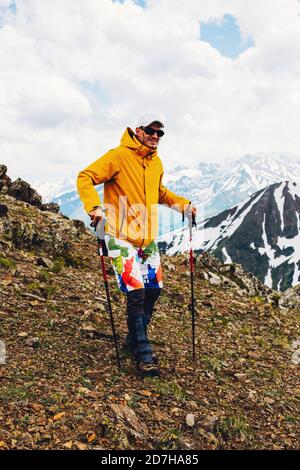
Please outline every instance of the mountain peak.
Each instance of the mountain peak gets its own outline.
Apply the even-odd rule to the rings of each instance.
[[[241,264],[245,270],[252,273],[268,286],[274,289],[283,290],[300,283],[300,184],[293,181],[285,181],[272,184],[253,194],[236,206],[222,212],[216,216],[206,219],[200,224],[199,229],[194,235],[194,248],[200,252],[207,251],[212,253],[223,261],[229,263],[233,262]],[[166,247],[167,254],[173,254],[186,251],[188,244],[188,233],[178,234],[169,236]],[[163,237],[159,240],[163,242]]]

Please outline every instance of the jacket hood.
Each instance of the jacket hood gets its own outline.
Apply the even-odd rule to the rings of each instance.
[[[157,156],[157,150],[150,149],[150,148],[144,145],[136,138],[134,133],[132,129],[128,127],[127,127],[121,139],[121,145],[128,148],[132,150],[140,156],[143,157],[148,157],[152,158],[156,156]]]

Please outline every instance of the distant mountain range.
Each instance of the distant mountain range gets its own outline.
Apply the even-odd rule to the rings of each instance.
[[[237,160],[230,160],[222,164],[206,163],[200,163],[194,170],[186,167],[179,167],[171,173],[167,174],[166,182],[168,187],[174,191],[184,195],[195,203],[200,210],[201,219],[207,218],[233,206],[237,204],[255,192],[271,184],[285,180],[300,180],[300,160],[296,160],[279,154],[272,154],[268,155],[245,155]]]
[[[212,216],[239,203],[252,194],[270,184],[286,180],[300,180],[300,160],[294,159],[278,154],[269,155],[246,155],[237,160],[229,160],[222,164],[201,162],[194,168],[184,166],[178,167],[171,171],[165,173],[164,184],[173,191],[190,199],[198,207],[199,221]],[[71,177],[48,181],[32,182],[32,186],[42,195],[46,202],[55,202],[60,205],[62,213],[70,217],[82,220],[87,224],[89,220],[78,197],[76,186],[76,174]],[[166,208],[160,207],[160,235],[181,227],[181,217],[172,210],[172,218]],[[103,191],[102,184],[97,189],[102,196]]]
[[[252,273],[268,286],[274,289],[283,291],[292,286],[299,284],[300,280],[300,183],[287,181],[270,185],[258,191],[239,204],[203,221],[193,235],[193,247],[195,251],[211,253],[226,263],[239,263],[247,271]],[[181,253],[189,249],[189,233],[187,228],[161,237],[159,244],[162,251],[170,255]]]

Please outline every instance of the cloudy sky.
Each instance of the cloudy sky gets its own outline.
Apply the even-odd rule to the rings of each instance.
[[[166,134],[160,148],[160,154],[167,169],[179,164],[193,165],[203,161],[225,161],[248,153],[279,152],[300,158],[300,2],[295,0],[137,0],[0,0],[0,163],[5,163],[11,176],[33,181],[75,174],[108,150],[118,145],[121,136],[127,125],[134,128],[138,116],[145,111],[157,111],[166,118]]]

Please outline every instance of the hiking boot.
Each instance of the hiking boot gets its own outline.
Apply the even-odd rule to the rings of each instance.
[[[160,372],[158,367],[154,362],[148,363],[141,362],[137,362],[137,369],[138,373],[142,378],[147,377],[156,377],[160,376]]]
[[[134,347],[130,340],[128,342],[128,338],[127,336],[124,342],[123,341],[122,349],[125,354],[131,357],[134,357]],[[156,365],[160,364],[159,363],[158,359],[154,353],[153,355],[152,362]]]
[[[125,340],[122,346],[123,351],[127,354],[131,356],[135,355],[134,354],[134,348],[132,344],[133,343],[129,343]]]

